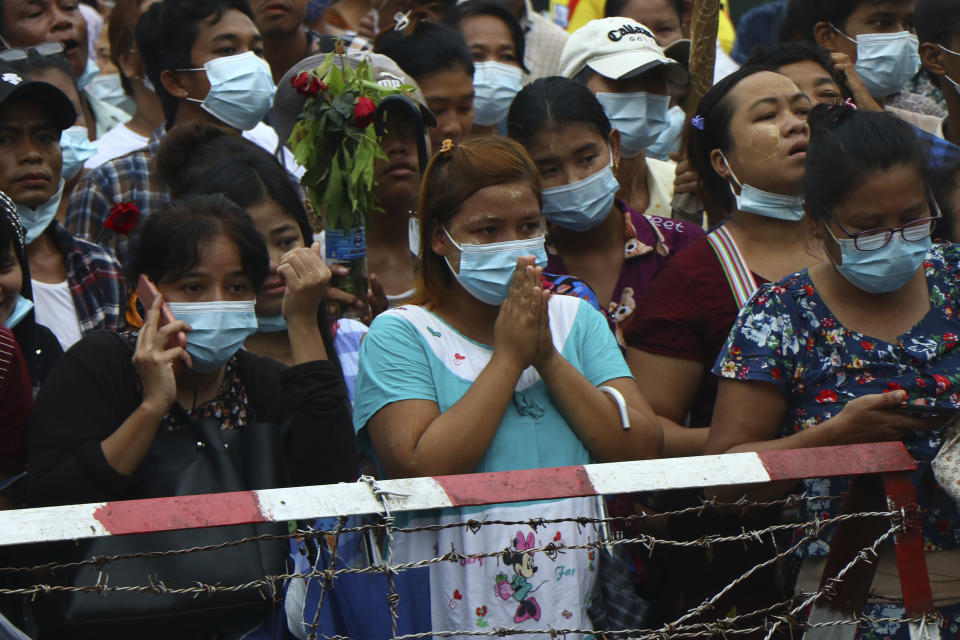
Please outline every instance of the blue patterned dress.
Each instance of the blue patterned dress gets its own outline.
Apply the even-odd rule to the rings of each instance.
[[[911,403],[960,408],[960,306],[960,245],[933,246],[923,262],[932,306],[926,315],[892,344],[843,327],[820,298],[805,270],[761,287],[742,310],[712,372],[724,378],[775,383],[788,402],[780,433],[781,437],[810,428],[838,415],[847,402],[864,395],[906,390]],[[925,549],[929,551],[960,548],[960,513],[957,505],[937,485],[929,465],[941,445],[939,429],[918,432],[903,442],[920,467],[912,474],[918,495]],[[836,495],[847,488],[843,478],[805,480],[804,489],[811,495]],[[861,638],[908,638],[907,624],[888,623],[860,631]],[[944,616],[943,638],[960,638],[960,604],[939,609]],[[871,617],[890,617],[904,614],[898,605],[869,605],[866,614]],[[829,545],[821,541],[809,544],[805,551],[810,556],[826,555]],[[834,502],[811,503],[809,515],[825,514]]]

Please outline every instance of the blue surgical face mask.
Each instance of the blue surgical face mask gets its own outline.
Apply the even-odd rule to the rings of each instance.
[[[191,303],[167,303],[173,316],[188,323],[192,329],[187,335],[187,351],[191,357],[194,370],[201,373],[212,372],[223,366],[238,351],[249,336],[257,332],[258,327],[255,312],[255,300],[247,301],[218,301]]]
[[[55,217],[62,198],[65,180],[61,178],[58,191],[52,198],[35,209],[18,204],[16,206],[17,212],[25,229],[25,245],[29,245],[45,231]]]
[[[203,109],[225,124],[244,131],[254,128],[266,115],[271,108],[276,90],[268,63],[251,51],[241,54],[219,58],[207,62],[202,69],[183,69],[187,71],[205,71],[211,88],[203,101],[187,97],[188,101],[200,103]]]
[[[80,77],[76,78],[76,84],[79,91],[84,91],[91,83],[96,76],[100,73],[100,69],[92,57],[88,56],[87,62],[85,68]]]
[[[921,62],[918,51],[919,43],[917,36],[907,31],[891,33],[865,34],[858,35],[855,40],[834,27],[835,31],[857,45],[857,59],[855,65],[855,71],[861,78],[870,94],[875,98],[882,98],[898,92],[914,77],[921,67]]]
[[[3,324],[4,324],[11,329],[15,328],[30,311],[34,306],[33,302],[19,294],[18,297],[17,302],[10,315]]]
[[[805,214],[802,197],[782,195],[764,191],[740,182],[734,173],[729,163],[721,151],[721,154],[733,180],[740,189],[740,193],[738,195],[732,184],[728,183],[736,202],[737,210],[776,219],[794,222],[802,220]]]
[[[856,248],[854,239],[848,238],[837,238],[827,225],[828,230],[840,247],[842,264],[833,264],[838,272],[851,283],[862,290],[874,294],[887,293],[901,289],[915,274],[921,266],[926,255],[932,244],[930,236],[921,241],[907,242],[898,232],[893,236],[887,245],[877,250],[863,251]]]
[[[516,67],[497,62],[482,62],[474,64],[474,123],[484,127],[497,124],[504,120],[514,98],[523,86],[523,71]]]
[[[155,86],[146,74],[143,77],[142,82],[145,88],[154,93],[156,93],[156,89]]]
[[[670,98],[666,95],[651,94],[646,92],[635,92],[631,93],[597,93],[596,97],[610,121],[612,127],[620,132],[621,155],[627,158],[634,157],[644,151],[669,125],[668,111]]]
[[[548,221],[561,227],[577,231],[585,231],[597,226],[609,215],[614,203],[615,196],[620,186],[612,171],[612,161],[603,168],[584,179],[561,186],[543,189],[543,214]]]
[[[282,314],[271,316],[258,315],[257,316],[258,329],[258,333],[274,333],[288,330],[285,319]]]
[[[673,106],[668,111],[669,124],[647,148],[647,156],[660,160],[666,161],[670,159],[670,153],[675,152],[680,150],[681,142],[681,136],[685,118],[685,112],[678,106]]]
[[[500,305],[506,299],[519,257],[533,255],[536,266],[545,267],[548,262],[544,246],[545,240],[543,235],[528,239],[478,245],[458,244],[444,227],[445,234],[461,253],[460,258],[459,273],[451,266],[448,258],[447,263],[456,280],[472,295],[482,302],[492,305]]]
[[[87,93],[102,101],[122,109],[128,108],[132,101],[130,97],[126,95],[120,78],[120,74],[116,72],[114,73],[100,74],[93,78],[86,89]]]
[[[97,153],[97,148],[88,138],[88,132],[86,127],[76,125],[64,130],[61,134],[60,144],[63,158],[62,177],[66,180],[70,180],[78,174],[86,161]]]

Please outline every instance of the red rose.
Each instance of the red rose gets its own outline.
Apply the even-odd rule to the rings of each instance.
[[[136,227],[140,216],[140,211],[136,205],[132,203],[118,203],[111,208],[110,213],[104,223],[104,227],[113,231],[118,234],[126,236]]]
[[[309,98],[317,96],[320,91],[327,91],[326,85],[316,77],[309,72],[304,72],[294,76],[291,80],[291,85],[296,89],[299,94]]]
[[[362,96],[357,99],[354,108],[354,123],[359,128],[364,129],[372,123],[376,109],[376,106],[370,98]]]
[[[860,345],[863,349],[868,350],[872,350],[874,349],[874,345],[872,342],[866,341],[861,341]]]

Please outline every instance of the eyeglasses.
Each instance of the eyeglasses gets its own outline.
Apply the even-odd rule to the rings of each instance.
[[[29,47],[24,47],[10,48],[0,51],[0,61],[9,63],[27,60],[31,51],[41,56],[45,57],[63,55],[65,50],[63,44],[58,42],[48,42]]]
[[[900,234],[903,240],[909,242],[918,242],[929,238],[932,234],[935,223],[941,216],[939,209],[931,197],[929,206],[936,214],[935,216],[916,219],[901,227],[895,228],[884,228],[872,229],[856,233],[849,232],[833,218],[828,213],[827,217],[848,236],[853,240],[856,249],[862,251],[873,251],[881,249],[887,245],[896,233]],[[838,240],[828,225],[826,225],[828,230],[834,238]]]

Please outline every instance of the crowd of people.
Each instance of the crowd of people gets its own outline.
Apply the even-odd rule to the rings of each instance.
[[[713,85],[696,103],[689,91],[691,0],[555,0],[543,8],[525,0],[339,0],[0,0],[0,506],[10,509],[234,490],[352,482],[362,474],[389,479],[901,440],[919,464],[914,474],[927,563],[948,578],[933,584],[942,638],[960,638],[960,512],[931,469],[960,405],[960,219],[960,3],[955,0],[775,0],[745,13],[735,31],[723,7]],[[846,489],[837,478],[699,492],[513,503],[412,514],[405,521],[418,530],[391,544],[391,562],[416,562],[446,551],[471,555],[506,548],[500,558],[413,568],[394,587],[417,604],[402,624],[405,633],[654,627],[667,623],[757,562],[751,546],[684,556],[627,546],[601,558],[585,547],[550,556],[534,548],[595,543],[610,532],[576,520],[677,510],[714,498],[770,500],[795,492],[832,497]],[[308,100],[303,78],[322,82],[331,51],[340,64],[368,65],[375,85],[400,89],[401,99],[383,98],[366,133],[379,145],[365,235],[366,293],[333,286],[349,270],[337,261],[305,186],[318,172],[292,151]],[[267,597],[164,600],[150,594],[47,596],[46,607],[7,596],[0,612],[34,637],[306,638],[318,609],[293,582]],[[727,595],[707,614],[719,617],[760,608],[816,586],[829,545],[821,540]],[[672,518],[658,524],[675,540],[748,524],[722,513],[715,519]],[[865,614],[890,621],[904,616],[903,597],[876,582]],[[341,626],[375,639],[374,615],[327,600]],[[302,563],[296,544],[290,559],[248,544],[260,576]],[[79,550],[47,545],[22,555],[70,561]],[[222,574],[199,563],[185,582],[218,582]],[[909,625],[886,621],[882,638],[908,640]],[[469,518],[500,523],[473,529],[449,526]],[[556,520],[550,527],[509,524],[537,518]],[[829,516],[827,507],[811,501],[809,512]],[[3,573],[7,587],[27,579]]]

